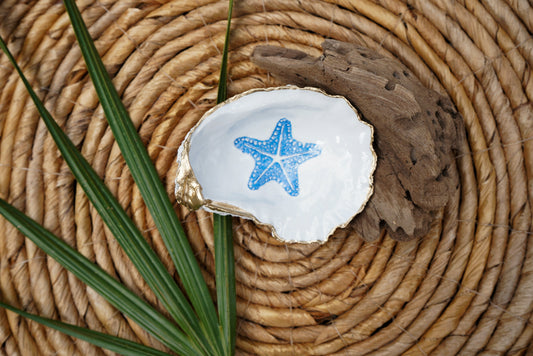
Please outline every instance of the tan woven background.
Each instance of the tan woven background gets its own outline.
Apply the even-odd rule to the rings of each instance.
[[[531,67],[533,63],[533,7],[527,0],[374,0],[237,0],[230,58],[230,93],[279,84],[248,60],[256,44],[276,44],[320,55],[320,44],[326,37],[361,44],[391,54],[408,66],[427,87],[449,94],[464,118],[469,142],[456,159],[462,189],[439,216],[425,240],[397,244],[385,235],[376,243],[365,243],[348,228],[339,231],[324,245],[283,245],[247,221],[235,220],[235,242],[238,288],[238,348],[240,353],[271,355],[454,354],[533,354],[533,245],[530,241],[533,188],[533,131]],[[172,197],[176,151],[187,130],[214,104],[227,7],[226,1],[203,0],[149,1],[125,0],[77,1],[105,62]],[[105,122],[61,2],[54,0],[1,0],[0,5],[0,31],[49,109],[112,189],[166,263],[170,262]],[[5,56],[0,56],[0,196],[35,218],[151,302],[156,302],[76,185]],[[156,342],[21,236],[5,220],[0,220],[0,286],[2,299],[30,311],[158,346]],[[103,351],[0,310],[0,355],[100,355]],[[210,215],[202,212],[192,213],[175,206],[212,286],[213,244]]]

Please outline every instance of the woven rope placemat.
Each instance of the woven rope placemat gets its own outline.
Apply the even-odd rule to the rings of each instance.
[[[422,240],[399,243],[384,235],[375,243],[366,243],[349,227],[340,230],[324,245],[286,245],[275,240],[265,231],[244,220],[234,219],[238,317],[238,353],[266,355],[475,354],[483,351],[491,355],[532,353],[533,247],[529,242],[533,191],[533,124],[531,67],[533,63],[533,8],[527,0],[374,0],[236,0],[230,59],[230,94],[281,84],[251,63],[249,56],[257,44],[269,44],[302,50],[317,57],[321,52],[320,44],[328,38],[364,45],[399,59],[429,88],[449,95],[464,119],[468,140],[455,159],[462,188],[436,217],[430,233]],[[228,2],[209,0],[146,1],[128,0],[77,1],[105,63],[173,199],[177,148],[188,130],[215,102]],[[100,174],[170,269],[170,260],[106,124],[62,4],[56,0],[0,1],[0,32],[49,109]],[[5,56],[0,56],[0,196],[48,227],[152,304],[157,302],[78,188]],[[157,346],[157,342],[34,246],[5,221],[0,219],[0,287],[3,300],[32,312]],[[0,355],[101,355],[104,351],[0,310]],[[214,265],[211,215],[201,212],[194,213],[175,205],[211,287]]]

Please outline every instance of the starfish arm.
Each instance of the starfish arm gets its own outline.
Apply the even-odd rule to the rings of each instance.
[[[287,166],[282,161],[281,168],[283,173],[280,177],[284,182],[280,182],[287,193],[288,193],[292,196],[297,196],[299,193],[299,186],[297,166]]]
[[[280,136],[278,149],[277,154],[281,156],[282,156],[286,146],[287,146],[287,143],[296,142],[292,137],[292,126],[290,121],[284,118],[280,120],[279,119],[276,129],[279,127],[280,131]]]
[[[307,144],[303,147],[296,152],[292,152],[281,157],[281,161],[287,162],[293,164],[300,164],[304,162],[321,154],[321,149],[318,145],[314,144]]]
[[[297,175],[295,180],[288,177],[287,173],[278,162],[273,162],[267,169],[263,171],[261,175],[257,177],[253,184],[255,190],[262,186],[268,182],[273,180],[279,183],[289,195],[293,196],[297,196],[299,192],[297,179]],[[249,188],[252,181],[252,176],[249,182]]]
[[[245,136],[237,138],[234,142],[234,145],[244,153],[249,154],[253,156],[257,154],[263,154],[270,155],[275,154],[276,147],[275,147],[268,141],[264,141],[255,139],[248,137]]]
[[[283,157],[291,156],[311,152],[316,152],[315,156],[321,153],[321,148],[317,144],[309,143],[303,143],[298,141],[291,138],[290,140],[284,141],[282,143],[279,155]]]
[[[298,169],[299,165],[308,160],[319,155],[322,152],[319,146],[312,144],[306,144],[311,145],[308,150],[303,150],[303,152],[284,157],[281,161],[282,168],[285,174],[286,179],[293,188],[293,190],[297,194],[291,194],[289,191],[289,194],[293,195],[299,194],[299,188]]]
[[[271,171],[276,163],[275,163],[271,157],[265,155],[262,160],[256,160],[256,163],[248,182],[248,187],[253,190],[257,190],[264,184],[269,181],[273,179]]]

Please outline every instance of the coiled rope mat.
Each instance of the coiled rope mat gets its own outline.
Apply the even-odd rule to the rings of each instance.
[[[530,240],[533,187],[533,131],[531,67],[533,63],[533,8],[526,0],[407,0],[236,0],[230,63],[231,95],[252,88],[280,84],[251,63],[248,56],[257,44],[270,44],[299,49],[318,56],[325,37],[360,44],[391,54],[408,66],[429,88],[448,93],[464,118],[469,143],[456,158],[462,188],[435,222],[426,239],[398,244],[384,234],[376,243],[365,243],[349,228],[340,230],[324,245],[283,245],[249,222],[235,219],[235,245],[238,287],[238,353],[263,355],[460,354],[469,355],[483,352],[492,355],[533,353],[533,245]],[[118,88],[172,197],[176,150],[187,131],[214,104],[228,2],[211,0],[141,1],[77,1]],[[170,261],[107,127],[61,3],[55,0],[19,1],[0,1],[0,32],[53,114],[103,177],[168,266]],[[157,303],[76,185],[5,56],[0,56],[0,196],[35,218],[151,302]],[[156,342],[1,220],[0,281],[2,299],[32,312],[158,346]],[[1,310],[0,315],[1,355],[100,355],[104,351]],[[212,287],[213,283],[213,244],[210,214],[194,213],[175,206]]]

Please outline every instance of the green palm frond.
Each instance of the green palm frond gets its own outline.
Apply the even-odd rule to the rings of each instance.
[[[105,69],[74,0],[64,0],[70,18],[90,75],[109,124],[126,162],[167,248],[182,282],[186,295],[182,291],[113,195],[63,131],[59,127],[31,87],[1,37],[0,47],[8,57],[18,72],[48,129],[75,177],[102,218],[141,275],[173,320],[169,320],[101,269],[44,228],[4,201],[0,199],[0,213],[46,253],[99,293],[118,309],[148,331],[173,351],[187,355],[232,355],[235,349],[235,328],[236,320],[234,263],[231,218],[216,215],[214,228],[217,300],[218,313],[212,300],[208,288],[187,238],[157,173],[141,140]],[[123,354],[163,354],[156,350],[125,340],[29,314],[21,310],[2,304],[1,306],[24,316],[71,335]],[[222,59],[218,101],[223,101],[226,96],[227,64],[229,36],[233,1],[229,1],[226,37]]]
[[[215,254],[215,260],[217,295],[219,318],[223,333],[223,337],[227,342],[225,352],[227,355],[235,353],[236,323],[236,302],[235,277],[233,248],[232,227],[232,220],[230,216],[222,216],[215,213],[214,218]],[[217,100],[217,104],[227,99],[227,67],[229,47],[230,31],[233,1],[230,1],[224,46],[221,66]]]

